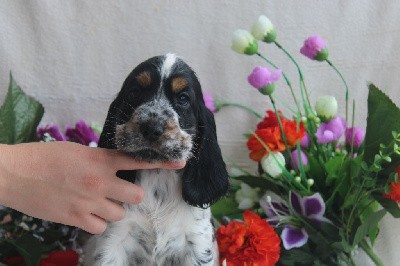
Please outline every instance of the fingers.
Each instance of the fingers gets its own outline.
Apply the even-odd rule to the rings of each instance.
[[[107,154],[108,160],[113,166],[117,170],[124,170],[147,169],[155,169],[159,168],[166,169],[180,169],[185,166],[186,162],[182,161],[174,162],[157,162],[151,163],[143,161],[138,161],[127,155],[115,150],[104,150]]]
[[[118,221],[123,219],[125,215],[125,208],[120,205],[107,199],[103,199],[105,200],[100,204],[99,203],[99,208],[93,211],[93,214],[107,221]]]
[[[118,178],[114,179],[112,185],[108,187],[106,193],[106,197],[115,200],[131,204],[136,204],[141,203],[144,197],[144,193],[143,189],[139,186]]]
[[[77,227],[78,227],[92,234],[99,234],[103,233],[106,229],[107,228],[107,224],[105,220],[95,215],[91,214],[86,217],[81,222]]]

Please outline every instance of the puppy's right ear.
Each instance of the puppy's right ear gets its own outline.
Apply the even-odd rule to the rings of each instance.
[[[116,129],[116,125],[118,124],[119,116],[118,112],[119,114],[118,106],[121,106],[122,103],[119,96],[112,102],[110,106],[101,135],[99,140],[98,147],[103,148],[112,149],[116,149],[115,137]]]
[[[122,103],[120,95],[112,102],[109,109],[106,120],[99,140],[98,147],[102,148],[113,149],[117,149],[115,142],[116,125],[121,122],[121,105]],[[132,170],[120,170],[116,172],[116,176],[124,180],[134,183],[135,181],[136,171]]]

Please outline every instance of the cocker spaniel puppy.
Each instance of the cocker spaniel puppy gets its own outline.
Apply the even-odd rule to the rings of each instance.
[[[119,171],[118,176],[137,184],[145,189],[145,196],[143,202],[137,205],[125,205],[126,213],[124,220],[109,223],[107,230],[103,234],[92,237],[85,248],[85,265],[92,265],[215,265],[219,263],[217,246],[211,219],[210,205],[224,195],[228,188],[228,177],[217,141],[216,130],[213,115],[205,106],[199,81],[191,68],[174,54],[169,54],[151,58],[137,66],[126,79],[119,94],[110,107],[99,144],[100,147],[121,150],[140,160],[151,161],[169,161],[188,160],[183,170],[153,170]]]

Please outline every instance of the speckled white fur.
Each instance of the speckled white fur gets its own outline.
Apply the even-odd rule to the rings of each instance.
[[[137,183],[146,191],[144,201],[138,205],[124,205],[127,211],[125,217],[122,221],[110,223],[106,231],[102,234],[91,238],[85,250],[85,265],[114,265],[118,266],[133,265],[169,265],[173,266],[182,265],[218,265],[218,257],[216,243],[213,235],[214,231],[210,221],[211,217],[210,209],[203,209],[191,206],[182,200],[180,174],[175,171],[167,170],[143,170],[138,173]]]

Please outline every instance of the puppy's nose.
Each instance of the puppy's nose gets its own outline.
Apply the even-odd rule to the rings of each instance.
[[[150,141],[154,141],[158,140],[161,135],[163,134],[165,126],[162,122],[154,120],[150,120],[140,123],[140,130],[144,138]]]

